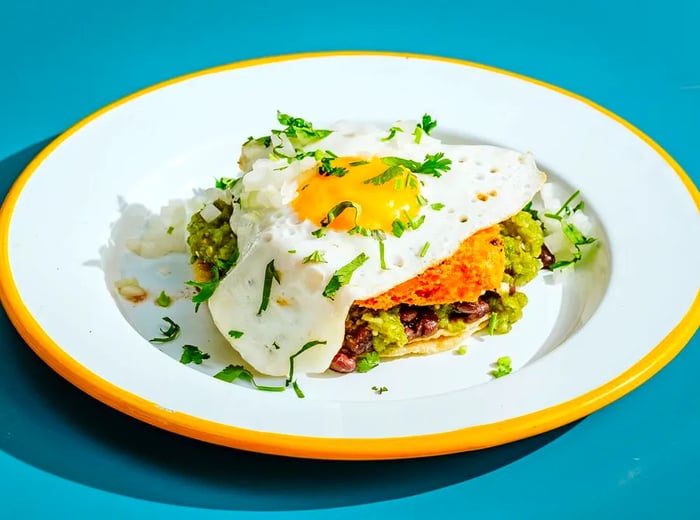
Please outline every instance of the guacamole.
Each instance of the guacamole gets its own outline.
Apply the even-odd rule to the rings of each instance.
[[[227,265],[230,267],[238,253],[236,237],[229,224],[233,209],[232,204],[228,204],[220,198],[212,204],[221,211],[220,215],[210,222],[206,222],[198,212],[193,215],[187,227],[188,236],[187,240],[191,256],[191,263],[200,262],[215,266]]]

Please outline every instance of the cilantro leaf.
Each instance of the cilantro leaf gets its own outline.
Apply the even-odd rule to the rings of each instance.
[[[218,379],[230,383],[232,383],[238,379],[245,381],[251,384],[255,389],[263,391],[280,392],[285,391],[286,386],[265,386],[257,384],[252,373],[241,365],[234,365],[230,364],[222,370],[213,376]]]
[[[401,127],[393,126],[389,129],[389,134],[385,137],[380,139],[382,140],[380,141],[388,141],[394,138],[397,132],[403,132],[403,130]]]
[[[355,226],[357,226],[357,220],[361,212],[361,207],[357,203],[350,201],[342,201],[334,206],[321,221],[320,223],[322,227],[326,227],[330,225],[341,213],[347,209],[355,209]]]
[[[357,371],[361,373],[365,373],[369,371],[378,366],[380,362],[380,358],[379,353],[375,351],[369,352],[360,359],[357,364]]]
[[[385,250],[384,241],[382,240],[378,240],[379,245],[379,249],[380,267],[383,270],[387,270],[387,268],[385,258]]]
[[[434,203],[430,205],[431,209],[438,211],[442,210],[445,206],[443,203]]]
[[[316,250],[307,256],[303,258],[302,263],[328,263],[325,259],[325,252]]]
[[[394,166],[391,166],[382,173],[376,176],[363,181],[363,184],[381,185],[393,179],[402,175],[404,171],[402,167],[398,165]]]
[[[377,387],[379,386],[372,386],[371,389],[376,393],[379,395],[380,395],[385,392],[388,392],[388,388],[385,386]]]
[[[220,282],[219,270],[216,266],[212,266],[211,272],[212,274],[212,279],[208,281],[202,282],[188,281],[184,284],[198,288],[199,290],[192,298],[192,302],[195,303],[195,312],[199,309],[200,304],[208,300],[213,294]]]
[[[425,257],[430,246],[430,242],[425,242],[425,243],[419,253],[420,258]]]
[[[293,389],[298,398],[305,398],[305,396],[298,384],[296,380],[292,383],[292,385]]]
[[[228,335],[233,338],[236,339],[237,339],[241,338],[244,334],[244,332],[232,329],[228,331]]]
[[[242,178],[230,178],[222,177],[217,179],[215,183],[215,187],[222,190],[231,190]]]
[[[323,296],[332,300],[342,286],[347,285],[350,281],[354,271],[366,262],[369,258],[365,253],[361,253],[347,264],[335,271],[327,285],[322,292]]]
[[[294,117],[277,111],[277,119],[279,123],[286,126],[286,128],[280,132],[285,133],[288,137],[293,138],[301,137],[306,139],[308,141],[309,139],[318,140],[330,135],[333,132],[329,130],[316,130],[311,123],[301,118]]]
[[[320,164],[318,168],[318,174],[325,176],[331,176],[342,177],[347,174],[349,170],[343,167],[334,167],[330,162],[334,159],[330,157],[325,157],[320,160]]]
[[[261,315],[261,313],[267,309],[269,302],[273,278],[279,285],[280,281],[280,277],[279,273],[275,268],[273,258],[267,265],[265,270],[263,290],[261,303],[257,313],[257,315]]]
[[[307,350],[314,347],[318,345],[323,345],[327,344],[327,341],[316,340],[312,340],[304,344],[299,351],[298,351],[289,358],[290,366],[290,370],[287,378],[284,385],[288,386],[292,382],[294,374],[294,362],[295,358]]]
[[[211,358],[209,354],[201,351],[197,346],[187,344],[182,347],[183,351],[179,361],[183,364],[188,364],[192,362],[196,364],[201,364],[203,360]]]
[[[163,336],[162,338],[153,338],[148,341],[158,343],[164,343],[169,342],[174,340],[180,335],[181,327],[171,319],[168,317],[164,317],[161,319],[170,325],[166,330],[159,328],[160,331]]]
[[[415,129],[413,133],[414,137],[414,143],[419,144],[421,140],[424,131],[427,136],[437,125],[437,121],[433,120],[431,116],[426,113],[423,116],[421,122],[417,124]]]

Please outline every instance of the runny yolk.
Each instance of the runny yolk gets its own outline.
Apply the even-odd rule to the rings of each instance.
[[[380,158],[363,159],[356,157],[338,157],[330,162],[332,168],[344,168],[348,171],[342,176],[320,174],[318,166],[301,174],[297,197],[292,202],[292,207],[299,217],[310,221],[320,227],[332,209],[342,202],[352,202],[361,209],[357,213],[353,207],[349,207],[332,220],[327,227],[339,231],[349,230],[357,226],[372,230],[391,231],[394,220],[398,219],[403,222],[418,217],[420,188],[419,180],[412,173],[402,166],[398,175],[380,184],[367,181],[383,174],[391,167]]]

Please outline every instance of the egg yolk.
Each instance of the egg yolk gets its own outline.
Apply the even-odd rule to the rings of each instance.
[[[392,167],[379,158],[364,159],[357,157],[338,157],[329,162],[333,169],[345,169],[344,174],[325,174],[320,171],[320,165],[301,174],[297,197],[292,202],[292,207],[299,217],[308,220],[321,227],[324,221],[332,220],[326,227],[339,231],[349,230],[357,226],[371,230],[391,231],[393,222],[398,219],[403,222],[415,219],[419,214],[420,185],[414,174],[401,165],[388,172]],[[350,202],[360,209],[350,206],[330,220],[328,215],[339,203]],[[383,182],[375,178],[381,175],[387,179]]]

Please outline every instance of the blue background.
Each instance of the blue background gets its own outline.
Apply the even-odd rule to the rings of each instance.
[[[586,419],[548,434],[490,450],[422,460],[364,463],[301,461],[219,448],[157,430],[103,406],[58,377],[30,351],[0,311],[0,510],[10,517],[33,517],[81,512],[101,517],[150,516],[221,518],[332,518],[419,517],[440,513],[472,518],[557,518],[618,517],[655,518],[670,512],[677,518],[700,517],[699,491],[700,387],[700,339],[696,336],[674,361],[641,388]],[[692,0],[552,2],[392,2],[286,2],[76,1],[59,2],[0,1],[0,198],[23,168],[52,137],[100,107],[138,89],[181,74],[242,59],[293,52],[352,49],[407,51],[463,58],[515,71],[572,90],[616,112],[659,142],[698,183],[700,160],[697,150],[700,131],[700,3]]]

